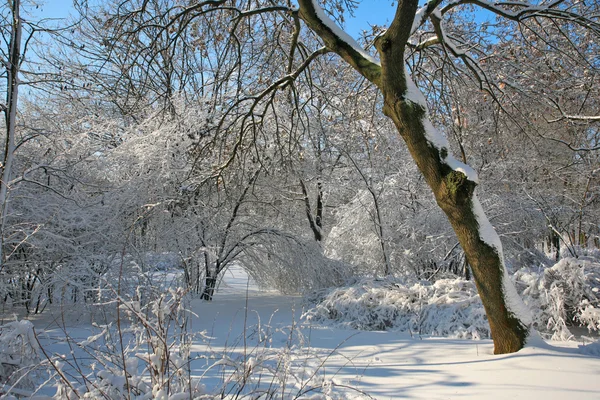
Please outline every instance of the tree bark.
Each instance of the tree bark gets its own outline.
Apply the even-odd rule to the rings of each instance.
[[[528,324],[510,308],[505,277],[505,269],[500,249],[483,239],[485,226],[481,226],[488,222],[486,217],[477,213],[474,194],[476,183],[468,178],[465,172],[454,169],[448,164],[448,148],[439,148],[432,142],[431,133],[427,131],[429,122],[425,108],[411,98],[409,79],[404,68],[404,46],[409,32],[405,29],[390,30],[377,41],[376,45],[381,57],[381,87],[384,97],[384,112],[394,123],[400,135],[406,143],[410,153],[431,189],[439,206],[443,210],[451,224],[465,253],[472,270],[475,282],[487,315],[494,342],[494,353],[500,354],[518,351],[524,346],[528,333]],[[417,2],[413,0],[404,2],[413,4],[414,10],[405,14],[415,16]],[[413,16],[405,20],[402,24],[412,23]]]
[[[205,278],[205,283],[203,291],[201,297],[202,300],[211,301],[213,300],[214,292],[216,288],[217,276],[217,274],[211,271],[212,272],[208,272]]]
[[[313,213],[307,189],[304,182],[301,178],[299,181],[303,195],[305,206],[305,212],[313,235],[316,242],[321,243],[323,239],[322,230],[322,214],[323,210],[322,193],[322,185],[320,181],[318,181],[317,186],[318,190],[317,197],[317,204],[315,216],[313,218]]]
[[[14,0],[12,3],[12,22],[10,44],[9,43],[10,51],[7,68],[7,85],[5,114],[6,132],[4,155],[2,162],[2,171],[0,185],[0,271],[4,267],[5,256],[3,251],[6,226],[6,219],[8,212],[8,200],[9,190],[8,183],[11,178],[14,155],[16,148],[15,140],[16,132],[16,123],[19,83],[19,69],[21,60],[21,46],[22,24],[20,16],[20,0]]]
[[[476,285],[487,314],[495,346],[494,353],[499,354],[508,353],[517,351],[523,347],[529,330],[508,307],[504,291],[504,265],[497,248],[482,240],[481,224],[474,210],[474,191],[477,183],[468,180],[463,173],[453,170],[443,162],[438,150],[427,141],[423,121],[424,111],[409,101],[404,100],[394,92],[385,94],[385,114],[391,118],[408,147],[411,154],[432,190],[438,204],[448,218],[466,255],[468,262],[471,267]],[[395,78],[402,80],[402,76]]]

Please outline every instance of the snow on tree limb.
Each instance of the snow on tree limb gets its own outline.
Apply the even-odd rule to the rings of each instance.
[[[411,34],[414,34],[418,29],[427,19],[431,14],[437,10],[437,8],[442,1],[443,0],[432,0],[427,2],[424,6],[418,9],[415,15],[411,29]]]
[[[373,57],[368,53],[351,37],[347,33],[337,26],[337,24],[333,21],[326,15],[324,11],[319,5],[317,1],[312,0],[312,4],[314,8],[314,11],[318,19],[326,26],[331,30],[333,34],[337,36],[340,40],[344,42],[363,57],[369,61],[375,64],[379,65],[379,61]]]
[[[479,183],[478,174],[474,169],[468,165],[457,160],[450,152],[450,146],[448,141],[433,125],[430,120],[428,113],[426,112],[422,121],[425,131],[426,137],[429,143],[438,150],[442,157],[443,162],[453,170],[461,173],[465,175],[467,179],[475,183]],[[405,74],[407,86],[406,99],[420,106],[426,111],[428,108],[425,97],[410,77],[409,71],[405,69]]]
[[[315,31],[325,42],[328,48],[335,52],[339,55],[360,73],[370,81],[376,83],[379,81],[380,73],[380,62],[370,55],[353,39],[345,32],[341,29],[328,17],[325,14],[321,7],[317,4],[316,0],[299,0],[300,11],[299,12],[300,16],[311,29]]]
[[[508,275],[504,260],[502,244],[499,236],[489,221],[476,194],[473,194],[472,200],[473,210],[478,222],[480,238],[485,243],[494,249],[497,253],[502,265],[502,288],[506,304],[508,311],[518,318],[521,322],[527,326],[531,325],[533,321],[531,312],[518,294],[514,285]]]
[[[529,18],[540,17],[551,18],[563,20],[567,20],[585,27],[597,33],[600,33],[600,24],[575,12],[557,8],[566,1],[562,0],[556,0],[546,5],[537,5],[524,1],[491,2],[486,0],[459,0],[451,2],[441,9],[441,13],[444,14],[454,8],[461,5],[468,4],[474,5],[489,11],[506,19],[519,22],[523,21]]]
[[[590,122],[591,121],[600,121],[600,115],[590,115],[592,116],[584,115],[574,115],[566,113],[562,108],[558,102],[551,98],[548,98],[548,101],[552,103],[558,110],[560,112],[561,116],[557,118],[552,120],[548,120],[549,124],[550,123],[558,122],[563,120],[582,121]]]

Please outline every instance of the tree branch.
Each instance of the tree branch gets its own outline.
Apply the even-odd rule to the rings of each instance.
[[[557,108],[561,115],[561,117],[551,120],[546,121],[549,123],[553,123],[561,121],[566,119],[576,121],[600,121],[600,115],[596,116],[574,115],[570,115],[564,112],[564,111],[561,107],[558,102],[550,98],[548,100]]]
[[[312,30],[323,39],[328,49],[336,53],[352,66],[357,71],[367,79],[373,83],[378,84],[380,79],[381,69],[378,61],[371,56],[348,35],[343,31],[328,17],[324,13],[320,6],[313,0],[298,0],[300,7],[299,16],[308,26]]]

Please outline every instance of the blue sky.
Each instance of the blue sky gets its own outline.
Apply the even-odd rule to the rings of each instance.
[[[384,25],[392,19],[395,9],[391,6],[392,0],[365,0],[359,6],[355,13],[355,17],[346,19],[346,29],[348,33],[355,37],[363,30],[368,30],[370,24]],[[67,17],[69,13],[73,11],[73,0],[47,0],[45,4],[41,5],[37,11],[42,18],[63,18]]]
[[[369,30],[369,25],[387,25],[393,18],[395,11],[395,7],[392,7],[392,0],[365,0],[367,1],[362,1],[355,13],[355,18],[347,18],[345,30],[351,35],[356,38],[362,30]]]
[[[36,10],[40,17],[45,18],[63,18],[68,17],[69,13],[73,11],[73,0],[47,0],[40,5],[39,9]]]
[[[359,34],[362,30],[368,30],[370,24],[387,25],[394,16],[395,8],[392,4],[392,0],[362,0],[358,8],[355,12],[355,18],[348,17],[346,23],[345,30],[353,37],[358,38]],[[69,13],[73,11],[73,0],[47,0],[45,5],[40,6],[39,12],[41,17],[54,18],[62,18],[67,17]]]

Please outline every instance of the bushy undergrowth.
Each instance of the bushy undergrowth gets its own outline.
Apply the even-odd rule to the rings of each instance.
[[[308,320],[319,321],[334,320],[345,326],[357,329],[370,330],[396,329],[419,334],[428,334],[464,338],[482,338],[489,337],[489,326],[473,282],[457,279],[442,279],[435,282],[396,280],[389,278],[382,280],[364,279],[348,286],[317,293],[308,300],[316,304],[304,315]]]
[[[549,332],[555,340],[569,340],[573,335],[569,328],[573,326],[578,326],[586,328],[591,332],[598,332],[600,328],[600,258],[583,256],[577,259],[573,258],[564,258],[550,268],[538,270],[527,268],[521,269],[514,274],[514,280],[521,295],[526,303],[533,311],[535,327],[542,332]]]
[[[27,321],[14,321],[0,326],[0,398],[11,389],[15,393],[25,393],[34,388],[38,377],[36,369],[40,361],[40,350],[34,335],[33,323]]]
[[[188,330],[189,311],[186,306],[186,292],[181,289],[167,289],[172,279],[164,279],[161,284],[140,272],[134,280],[122,279],[120,292],[107,283],[103,299],[110,290],[115,299],[104,306],[118,309],[116,322],[96,326],[97,331],[85,340],[73,339],[65,328],[62,345],[67,351],[53,353],[42,335],[37,337],[30,322],[14,321],[0,327],[0,397],[8,399],[28,397],[37,394],[40,387],[55,387],[55,399],[139,399],[296,398],[344,398],[347,389],[322,373],[321,368],[328,355],[319,355],[308,347],[298,326],[276,329],[267,324],[245,327],[244,336],[233,340],[236,345],[213,349],[204,343],[202,332],[193,333]],[[313,305],[303,316],[310,321],[331,321],[342,326],[364,330],[402,330],[417,335],[430,335],[460,338],[489,338],[490,332],[486,316],[473,282],[461,279],[440,279],[434,282],[390,278],[382,279],[363,278],[342,287],[314,292],[307,300]],[[600,332],[600,253],[587,251],[576,258],[563,258],[552,267],[522,268],[513,275],[517,290],[534,313],[534,328],[553,339],[566,340],[572,338],[571,327],[582,327],[591,332]],[[282,336],[287,345],[282,348],[272,348],[274,334]],[[597,345],[587,351],[597,351]]]
[[[355,398],[361,398],[360,393],[336,381],[330,373],[326,375],[322,365],[331,354],[322,355],[311,350],[297,325],[274,329],[269,323],[247,326],[241,337],[231,339],[232,345],[212,349],[204,332],[191,333],[187,326],[190,313],[185,305],[186,294],[180,289],[145,288],[138,288],[145,295],[129,300],[121,298],[116,302],[119,311],[117,321],[96,327],[99,331],[83,340],[73,339],[66,328],[61,346],[69,350],[54,352],[43,332],[37,338],[32,324],[26,321],[16,321],[0,327],[0,398],[9,400],[21,398],[66,399],[137,399],[171,400],[188,399],[343,399],[350,390]],[[284,348],[272,347],[275,335],[277,344],[285,340]],[[51,397],[39,394],[53,390],[55,394]],[[143,297],[147,298],[145,304],[138,300]]]
[[[490,334],[487,318],[473,282],[460,279],[440,279],[434,283],[423,281],[397,280],[364,279],[341,288],[330,289],[314,293],[308,300],[312,305],[304,317],[314,321],[333,321],[343,326],[366,330],[380,330],[391,329],[431,335],[465,338],[488,338]],[[518,291],[532,311],[535,320],[534,328],[555,340],[567,340],[573,337],[570,327],[584,327],[590,332],[598,332],[600,328],[600,258],[597,253],[589,252],[577,258],[564,258],[551,268],[522,268],[512,276]]]

